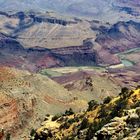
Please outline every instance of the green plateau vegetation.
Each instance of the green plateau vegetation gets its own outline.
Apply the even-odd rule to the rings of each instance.
[[[52,68],[44,69],[40,71],[40,74],[46,75],[52,77],[58,77],[68,73],[70,73],[82,71],[94,71],[92,70],[96,71],[100,71],[99,72],[105,71],[105,68],[103,67],[89,66],[80,66],[76,67],[64,67],[60,68],[62,67],[58,68]]]

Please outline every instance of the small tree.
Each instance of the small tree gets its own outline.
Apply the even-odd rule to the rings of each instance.
[[[88,107],[87,111],[91,111],[93,108],[94,107],[98,105],[98,102],[94,100],[90,100],[92,101],[88,102]]]
[[[30,133],[30,136],[34,136],[36,133],[36,132],[33,128]]]
[[[101,109],[99,115],[100,118],[103,118],[107,116],[108,114],[108,112],[105,108],[103,104],[101,107]]]
[[[52,121],[55,121],[63,115],[60,114],[56,114],[56,115],[52,117]]]
[[[73,115],[74,113],[74,112],[71,107],[70,109],[65,111],[65,115]]]
[[[121,89],[121,93],[128,93],[129,91],[130,90],[126,87],[124,87]]]
[[[10,140],[11,134],[9,133],[7,133],[6,138],[6,140]]]
[[[106,104],[108,104],[112,99],[113,98],[109,96],[105,98],[104,99],[103,103]]]
[[[89,123],[88,124],[88,119],[86,118],[84,118],[81,123],[80,130],[82,130],[88,127]]]
[[[125,98],[129,96],[129,89],[126,87],[125,87],[121,89],[121,93],[119,95],[123,98]]]
[[[86,85],[87,85],[91,87],[93,86],[93,83],[91,82],[93,82],[91,77],[87,77],[86,79],[86,83],[85,81]]]

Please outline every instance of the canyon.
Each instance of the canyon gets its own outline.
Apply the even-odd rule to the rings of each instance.
[[[121,138],[126,136],[124,129],[130,129],[129,137],[132,133],[132,126],[131,122],[127,123],[130,117],[136,116],[134,123],[138,120],[139,103],[140,67],[140,20],[139,0],[130,1],[118,0],[97,1],[91,0],[86,1],[82,0],[31,0],[18,1],[0,0],[0,140],[9,137],[15,140],[41,139],[57,138],[62,140],[66,138],[91,139],[110,139],[115,135],[117,138],[121,136],[116,132],[118,126],[125,128],[123,129],[119,129],[122,133]],[[134,138],[138,139],[139,133],[139,126],[137,122]],[[127,88],[127,97],[121,95],[122,90]],[[115,112],[119,107],[120,113],[112,116],[111,112]],[[88,110],[90,104],[94,104],[91,110]],[[107,122],[102,118],[107,116]],[[82,126],[86,119],[86,126]],[[120,103],[124,104],[127,106],[121,106]],[[120,120],[124,125],[120,124]],[[93,129],[97,126],[97,130]],[[71,133],[73,129],[75,133]],[[110,128],[115,131],[112,132]],[[105,109],[107,112],[103,112]]]

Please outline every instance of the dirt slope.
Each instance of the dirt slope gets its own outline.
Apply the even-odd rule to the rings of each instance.
[[[14,133],[16,138],[16,136],[18,140],[18,135],[15,134],[23,132],[25,132],[26,134],[27,129],[40,124],[41,118],[45,118],[44,117],[47,113],[54,114],[58,113],[59,112],[63,112],[71,107],[78,111],[79,110],[86,107],[86,101],[82,100],[74,100],[75,95],[65,89],[60,85],[46,77],[39,74],[32,74],[26,71],[23,71],[12,68],[4,67],[0,67],[0,86],[1,104],[0,113],[1,111],[0,120],[0,127],[4,129],[5,133],[9,132],[13,135]],[[79,107],[78,105],[80,102],[81,106]],[[22,133],[21,137],[22,136],[24,136],[24,133]],[[18,131],[15,130],[18,129]]]

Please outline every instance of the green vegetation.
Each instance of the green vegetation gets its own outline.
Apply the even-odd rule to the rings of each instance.
[[[52,71],[51,69],[43,69],[45,70],[41,70],[40,72],[43,76],[44,75],[51,77],[57,77],[62,76],[62,74],[56,71]]]
[[[90,100],[92,101],[88,102],[88,107],[87,111],[90,111],[94,108],[92,107],[96,107],[98,104],[98,102],[94,100]]]
[[[82,130],[88,127],[89,126],[88,119],[86,118],[84,118],[81,123],[80,128],[80,130]]]
[[[128,88],[126,87],[125,87],[121,89],[121,93],[120,94],[119,93],[120,97],[125,98],[129,96],[129,92],[130,93]]]
[[[61,114],[56,114],[56,115],[52,117],[52,121],[55,121],[63,115]]]
[[[103,104],[108,104],[112,99],[113,98],[109,96],[105,98],[104,99]]]
[[[44,69],[40,71],[41,74],[46,75],[52,77],[58,77],[68,73],[71,73],[81,71],[82,71],[86,70],[84,71],[88,70],[103,71],[106,69],[103,67],[89,66],[76,66],[74,67],[70,67],[56,68],[52,68]]]
[[[73,115],[74,113],[74,112],[71,107],[70,109],[65,111],[65,115]]]
[[[11,136],[11,134],[9,133],[7,133],[6,138],[6,140],[10,140]]]
[[[33,128],[30,133],[30,136],[34,136],[36,133],[36,132]]]
[[[32,129],[30,133],[30,140],[34,140],[35,136],[36,136],[36,132],[35,129]]]
[[[136,116],[132,116],[128,117],[127,115],[127,111],[131,110],[132,109],[134,113],[135,108],[140,106],[140,89],[138,86],[136,90],[130,90],[126,87],[122,88],[121,93],[116,98],[108,97],[105,98],[103,104],[98,104],[95,100],[91,100],[88,104],[89,105],[87,111],[78,113],[74,113],[71,108],[65,112],[62,119],[59,119],[59,121],[57,121],[60,126],[52,138],[59,139],[65,139],[70,140],[68,139],[76,140],[80,139],[87,140],[93,139],[94,136],[98,139],[96,140],[110,140],[113,136],[113,134],[109,133],[108,135],[108,131],[110,131],[116,135],[118,139],[121,139],[129,134],[130,134],[131,129],[135,126],[137,128],[139,127],[138,126],[140,111],[138,108],[136,111]],[[122,128],[125,126],[126,128],[127,123],[130,123],[128,124],[129,132]],[[123,134],[119,134],[120,129],[122,129]],[[101,129],[104,127],[109,127],[109,129]],[[103,132],[104,133],[99,132],[102,130]],[[118,127],[121,125],[122,125],[122,127]],[[127,117],[127,121],[125,118]],[[114,119],[116,120],[114,123]]]

